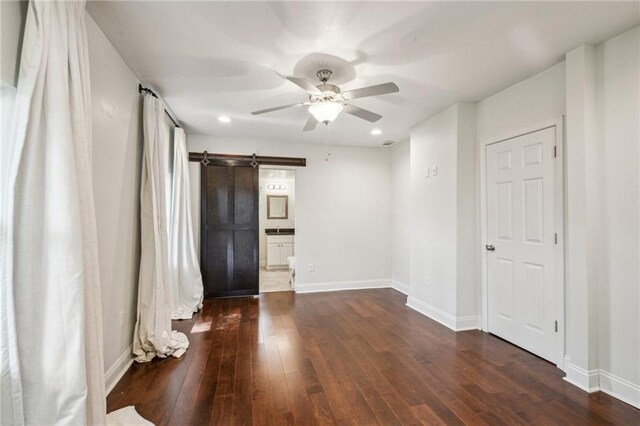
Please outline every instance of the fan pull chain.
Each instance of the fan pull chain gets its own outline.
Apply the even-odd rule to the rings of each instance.
[[[326,153],[325,160],[325,162],[328,162],[330,158],[331,154],[330,149],[329,151],[328,143],[329,129],[328,122],[325,126],[326,128],[324,141]]]

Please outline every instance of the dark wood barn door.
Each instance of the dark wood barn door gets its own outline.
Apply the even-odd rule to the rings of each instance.
[[[259,293],[258,212],[258,196],[259,180],[258,167],[252,167],[251,161],[223,160],[213,160],[201,165],[201,266],[203,278],[205,298],[210,298],[255,295]]]

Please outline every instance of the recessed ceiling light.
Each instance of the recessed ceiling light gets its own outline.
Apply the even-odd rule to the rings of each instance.
[[[228,123],[232,120],[227,116],[219,116],[218,119],[220,122],[224,123]]]
[[[371,134],[374,135],[378,135],[382,134],[382,131],[379,129],[373,129],[372,131],[371,129]]]

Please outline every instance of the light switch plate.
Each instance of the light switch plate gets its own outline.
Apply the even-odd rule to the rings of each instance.
[[[424,177],[426,179],[428,179],[430,176],[430,168],[428,165],[426,168],[425,166]]]

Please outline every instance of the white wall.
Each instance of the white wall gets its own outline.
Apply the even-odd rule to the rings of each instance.
[[[454,329],[474,328],[478,325],[477,275],[476,270],[477,260],[475,200],[476,185],[475,130],[475,106],[471,104],[456,104],[411,129],[410,144],[410,196],[411,210],[410,285],[408,305],[428,315]]]
[[[20,61],[19,61],[27,9],[28,5],[28,1],[2,1],[0,4],[0,17],[2,32],[0,42],[0,48],[2,59],[0,62],[0,79],[7,84],[16,88]]]
[[[473,328],[481,311],[480,255],[483,242],[479,241],[479,202],[478,157],[486,142],[497,140],[506,134],[544,122],[560,119],[565,111],[565,66],[563,62],[487,98],[475,104],[463,104],[455,105],[423,122],[411,131],[410,161],[411,167],[411,232],[410,283],[409,305],[455,329]],[[431,176],[425,179],[425,169],[428,165],[431,169]],[[438,165],[438,175],[433,177],[433,168]]]
[[[259,183],[260,187],[259,204],[259,250],[260,266],[266,265],[266,242],[265,229],[278,227],[283,228],[295,228],[295,170],[287,171],[291,175],[283,178],[273,178],[265,177],[265,171],[261,169]],[[285,195],[288,197],[287,201],[288,215],[287,219],[268,219],[267,214],[267,195]],[[267,187],[271,184],[280,185],[286,185],[286,190],[272,190]],[[294,256],[295,254],[295,246],[294,248]]]
[[[231,139],[218,140],[214,138],[197,135],[187,135],[188,151],[197,152],[247,154],[299,157],[307,158],[307,167],[296,169],[296,229],[295,244],[298,269],[296,282],[297,290],[302,291],[345,287],[386,286],[390,284],[391,271],[390,206],[390,179],[388,150],[380,148],[362,148],[338,146],[330,146],[330,160],[325,162],[326,150],[323,145],[282,143],[261,140]],[[199,192],[199,177],[198,166],[191,166],[192,192]],[[199,197],[192,197],[195,222],[199,224]],[[309,273],[309,264],[313,264],[315,271]]]
[[[411,150],[410,170],[411,176],[411,217],[410,296],[454,316],[456,315],[456,271],[457,227],[456,212],[457,204],[456,181],[457,107],[454,105],[412,129],[410,138]],[[425,169],[438,166],[438,174],[425,179]]]
[[[410,224],[410,141],[403,141],[390,147],[389,151],[390,157],[390,176],[391,180],[390,187],[391,223],[391,251],[392,257],[391,262],[393,287],[405,294],[409,294],[410,258],[410,239],[411,235]]]
[[[480,143],[492,138],[499,138],[507,133],[553,119],[561,117],[565,111],[565,63],[562,62],[550,68],[489,97],[477,103],[477,138]]]
[[[640,407],[640,172],[640,67],[639,63],[640,29],[636,28],[595,47],[585,46],[568,53],[566,61],[477,103],[477,138],[480,145],[514,131],[558,118],[566,114],[565,168],[566,236],[566,323],[567,378],[582,388],[593,390],[601,389]]]
[[[567,242],[567,263],[566,300],[567,320],[566,361],[567,380],[589,391],[601,389],[640,408],[640,266],[640,172],[640,49],[640,29],[636,28],[597,46],[581,46],[567,54]]]
[[[478,274],[478,252],[479,246],[477,242],[477,209],[478,199],[477,195],[476,120],[477,109],[475,104],[458,104],[456,162],[457,172],[456,181],[457,203],[456,213],[457,227],[457,240],[456,244],[457,262],[457,275],[456,316],[464,318],[476,318],[480,313],[480,296]]]
[[[140,251],[139,198],[142,152],[141,96],[137,92],[138,80],[88,14],[87,25],[92,96],[93,144],[93,172],[102,292],[105,368],[109,371],[128,350],[127,362],[131,359],[130,350],[136,318],[137,289]]]
[[[600,248],[598,275],[599,290],[598,295],[598,366],[601,372],[600,387],[607,392],[611,392],[640,408],[640,135],[640,27],[631,30],[596,47],[596,109],[598,128],[600,175],[602,198],[596,206],[600,211],[601,238],[597,243]],[[635,391],[627,387],[618,378],[635,385]]]
[[[598,153],[595,87],[595,49],[591,46],[582,46],[566,54],[566,142],[565,147],[566,183],[566,230],[565,317],[566,321],[565,362],[566,380],[588,390],[598,389],[597,359],[598,355],[597,310],[598,266],[600,262],[599,234],[601,230],[598,205],[601,200],[600,157]]]
[[[1,196],[7,192],[2,190],[8,177],[8,172],[10,160],[12,156],[13,147],[10,141],[12,126],[12,120],[16,96],[16,88],[13,86],[0,80],[0,203],[4,203]]]
[[[15,99],[23,31],[28,3],[24,1],[16,1],[8,2],[2,1],[0,5],[0,21],[2,32],[0,43],[0,127],[0,189],[4,181],[13,148],[9,140],[11,133],[12,121]]]

